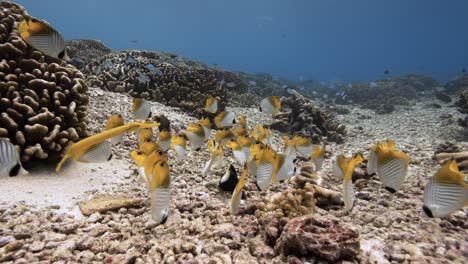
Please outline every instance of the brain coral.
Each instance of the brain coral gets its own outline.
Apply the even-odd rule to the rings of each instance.
[[[39,159],[56,158],[70,141],[75,141],[87,136],[87,107],[89,99],[86,93],[88,89],[81,72],[64,62],[47,57],[26,44],[18,34],[18,24],[27,14],[23,7],[10,2],[2,1],[0,5],[0,137],[7,138],[14,144],[20,152],[22,161],[26,162],[34,158]]]

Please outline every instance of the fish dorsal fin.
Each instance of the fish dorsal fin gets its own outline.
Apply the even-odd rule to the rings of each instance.
[[[455,159],[451,159],[443,165],[436,174],[435,177],[437,181],[437,182],[442,183],[451,184],[455,184],[465,186],[467,186],[467,183],[465,183],[465,175],[461,172],[459,170],[457,163]]]

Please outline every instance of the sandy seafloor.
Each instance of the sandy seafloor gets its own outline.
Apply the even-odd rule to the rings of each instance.
[[[172,181],[171,214],[166,224],[158,226],[150,217],[146,188],[137,179],[136,169],[128,154],[136,145],[136,136],[131,132],[114,150],[114,159],[107,163],[95,164],[68,163],[58,175],[54,171],[55,164],[40,164],[27,176],[0,179],[0,247],[7,242],[17,243],[18,249],[9,253],[0,250],[0,260],[18,263],[65,261],[89,263],[93,262],[182,263],[194,258],[201,263],[288,263],[288,257],[277,256],[272,259],[265,258],[272,252],[261,243],[258,221],[254,215],[231,216],[227,208],[230,194],[221,192],[216,186],[222,171],[213,171],[205,178],[201,178],[201,171],[209,156],[208,150],[192,151],[181,164],[176,164],[169,153]],[[341,190],[341,182],[331,176],[331,157],[343,153],[349,156],[358,150],[367,155],[369,149],[377,140],[394,139],[398,148],[411,156],[409,173],[402,190],[393,195],[384,190],[375,176],[356,189],[355,207],[349,215],[341,210],[319,211],[320,214],[332,214],[359,231],[361,244],[360,263],[462,263],[468,252],[467,209],[458,211],[447,219],[429,219],[421,217],[422,195],[427,178],[433,175],[439,167],[433,158],[435,147],[447,140],[454,141],[463,149],[467,149],[468,143],[462,140],[462,128],[455,122],[460,115],[455,107],[438,102],[443,108],[427,108],[428,100],[399,108],[391,114],[377,115],[372,111],[346,105],[351,112],[337,117],[347,126],[348,134],[343,144],[330,144],[326,147],[329,153],[320,176],[324,185],[335,190]],[[127,95],[107,92],[91,87],[90,126],[93,133],[100,131],[109,115],[121,113],[126,121],[130,120],[131,98]],[[76,204],[97,193],[123,193],[147,199],[141,207],[94,214],[89,217],[82,216]],[[181,131],[190,123],[197,120],[177,109],[152,102],[154,114],[165,114],[172,122],[172,130]],[[233,108],[229,110],[246,115],[249,126],[271,123],[272,117],[261,113],[255,108]],[[273,187],[267,192],[258,192],[250,179],[246,187],[247,204],[271,192],[280,191],[288,186]],[[272,144],[277,149],[283,144],[277,131]],[[226,155],[225,168],[235,163],[233,157]]]

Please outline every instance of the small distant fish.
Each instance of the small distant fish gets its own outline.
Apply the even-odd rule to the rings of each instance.
[[[205,134],[204,129],[200,124],[196,123],[191,123],[188,127],[185,132],[186,137],[189,139],[189,143],[192,149],[193,149],[197,151],[205,144]]]
[[[370,88],[374,88],[378,87],[378,84],[375,82],[371,82],[369,85]]]
[[[345,206],[345,210],[348,211],[352,209],[354,201],[354,189],[352,181],[352,175],[355,167],[364,160],[361,154],[357,153],[348,161],[344,168],[343,194],[344,202]]]
[[[323,148],[317,145],[315,145],[312,151],[311,155],[311,159],[315,166],[316,171],[320,171],[322,167],[324,161],[325,155],[325,147],[323,147]]]
[[[281,111],[281,104],[280,100],[278,96],[270,96],[265,98],[261,101],[259,110],[264,113],[272,114],[276,114]]]
[[[40,21],[32,17],[28,17],[21,22],[19,26],[19,34],[24,41],[28,44],[46,55],[57,59],[61,59],[67,61],[71,61],[67,54],[66,49],[65,41],[61,34],[44,21]]]
[[[221,112],[213,119],[217,128],[223,128],[235,126],[236,122],[234,113],[225,111]]]
[[[218,110],[218,100],[214,97],[213,96],[209,96],[206,101],[205,106],[205,110],[210,113],[216,113]]]
[[[233,192],[235,189],[239,181],[236,170],[235,170],[234,166],[230,165],[226,172],[224,174],[220,179],[219,183],[218,184],[219,188],[224,191]]]
[[[11,177],[19,175],[23,176],[29,173],[23,167],[20,160],[20,156],[17,150],[14,145],[10,142],[4,139],[0,139],[0,176],[9,176]]]
[[[434,218],[438,218],[445,217],[467,205],[468,205],[468,176],[459,171],[457,163],[454,159],[451,159],[442,166],[434,176],[430,178],[424,189],[423,201],[424,203],[422,208],[425,215]]]
[[[466,73],[467,72],[465,68],[463,67],[461,72],[464,73]]]
[[[173,135],[171,139],[171,149],[175,152],[176,156],[176,160],[180,163],[182,161],[186,154],[186,140],[185,135]]]
[[[141,129],[138,134],[138,142],[139,146],[140,146],[148,140],[152,140],[153,136],[153,130],[150,128],[143,128],[145,129]]]
[[[216,167],[221,167],[222,165],[224,154],[223,147],[217,142],[213,139],[210,139],[207,144],[210,151],[212,153],[210,158],[207,162],[202,172],[202,176],[206,176],[213,166]]]
[[[121,115],[112,115],[108,120],[105,127],[106,130],[124,125],[124,121]],[[118,145],[116,144],[120,143],[123,138],[123,134],[119,135],[110,139],[110,142],[114,145]]]
[[[131,40],[130,42],[134,44],[138,44],[138,40]]]
[[[249,85],[254,86],[258,84],[255,82],[256,81],[251,80],[247,83],[249,83]]]
[[[163,224],[166,222],[169,215],[170,199],[171,188],[170,185],[170,176],[169,167],[167,161],[158,161],[153,168],[152,175],[152,179],[150,179],[149,184],[151,192],[151,215],[154,221],[158,222],[159,224]]]
[[[150,139],[148,139],[140,146],[139,150],[143,152],[145,155],[149,155],[157,149],[161,149],[160,148],[159,144],[155,142]]]
[[[390,70],[386,69],[384,71],[385,76],[386,75],[390,74]]]
[[[393,149],[384,147],[381,143],[377,145],[376,153],[377,155],[377,174],[381,180],[385,189],[392,193],[393,193],[401,189],[408,171],[409,161],[409,156],[402,152],[396,151]]]
[[[57,165],[56,172],[59,172],[64,162],[70,158],[72,158],[76,161],[79,161],[83,155],[108,139],[119,135],[126,132],[132,131],[149,127],[156,127],[159,123],[147,123],[133,122],[125,125],[110,129],[104,131],[100,133],[86,138],[79,141],[75,143],[70,144],[67,148],[63,157]],[[99,150],[102,146],[98,148]]]
[[[230,129],[225,129],[227,128],[216,131],[215,138],[215,139],[220,145],[225,146],[226,146],[226,144],[229,140],[234,138],[234,135]]]
[[[135,120],[145,120],[151,117],[151,107],[148,101],[142,98],[134,98],[133,101],[132,110],[132,114]]]
[[[199,120],[199,124],[203,127],[205,134],[205,141],[208,141],[210,137],[211,133],[212,125],[210,119],[207,117],[203,117]]]
[[[244,169],[232,195],[231,199],[229,203],[229,210],[232,215],[236,215],[238,212],[241,199],[243,195],[243,188],[245,184],[245,179],[248,172],[248,168],[244,168]]]
[[[236,83],[232,82],[228,82],[227,84],[226,82],[226,86],[230,88],[232,88],[236,87]]]
[[[165,152],[170,149],[171,143],[171,134],[168,130],[164,129],[162,129],[159,133],[157,142],[159,145],[161,150]]]
[[[152,119],[160,124],[158,128],[159,131],[165,130],[170,131],[170,122],[168,118],[161,114],[162,115],[153,116]]]
[[[284,86],[283,84],[281,88],[284,89],[288,88],[288,85],[284,84]]]

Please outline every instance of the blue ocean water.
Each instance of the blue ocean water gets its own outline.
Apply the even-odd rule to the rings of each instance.
[[[275,0],[241,0],[235,1],[217,0],[183,1],[179,0],[167,1],[142,0],[138,1],[104,0],[61,1],[57,0],[32,1],[21,0],[17,2],[25,7],[31,15],[48,21],[68,39],[89,38],[100,40],[113,49],[141,49],[172,52],[190,58],[231,70],[251,72],[267,72],[273,75],[296,80],[314,79],[322,81],[341,80],[347,82],[370,81],[384,77],[383,71],[388,68],[393,76],[408,73],[428,74],[441,81],[449,80],[464,67],[468,68],[468,35],[466,31],[468,24],[468,0],[443,0],[297,0],[293,1]]]

